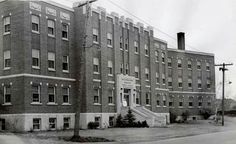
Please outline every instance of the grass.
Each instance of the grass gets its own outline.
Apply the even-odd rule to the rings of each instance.
[[[73,137],[75,136],[68,138],[64,138],[65,141],[78,142],[114,142],[114,140],[110,140],[105,138],[95,137],[84,137],[78,136],[80,137]]]

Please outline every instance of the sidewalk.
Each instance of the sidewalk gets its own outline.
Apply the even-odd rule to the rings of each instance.
[[[102,137],[116,141],[116,143],[131,143],[139,142],[154,141],[173,138],[190,136],[203,134],[223,131],[234,130],[236,129],[236,118],[226,118],[226,122],[224,127],[217,125],[214,124],[213,121],[194,121],[190,122],[187,124],[177,124],[169,125],[168,128],[111,128],[103,130],[81,130],[80,133],[81,136],[85,136]],[[53,144],[55,141],[55,144],[65,143],[68,144],[75,144],[71,142],[63,142],[62,138],[66,137],[70,137],[74,134],[72,130],[68,131],[64,131],[54,132],[56,131],[41,132],[21,134],[14,135],[23,140],[36,140],[36,142],[38,138],[38,144],[46,144],[48,143]],[[1,141],[1,136],[0,139]]]

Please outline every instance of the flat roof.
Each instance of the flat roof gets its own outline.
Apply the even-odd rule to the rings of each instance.
[[[167,48],[168,51],[178,52],[183,53],[195,54],[202,55],[210,56],[214,56],[214,54],[213,53],[209,53],[194,51],[186,50],[182,50],[171,48]]]

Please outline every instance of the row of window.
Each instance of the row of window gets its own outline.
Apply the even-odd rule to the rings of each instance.
[[[36,15],[31,15],[32,32],[36,33],[40,33],[40,17]],[[55,24],[55,20],[49,19],[47,21],[48,30],[47,28],[48,34],[48,36],[55,37],[56,32],[55,29],[56,28]],[[11,20],[10,16],[7,16],[3,18],[4,24],[4,34],[9,34],[11,30]],[[64,39],[68,40],[69,25],[65,23],[62,23],[61,25],[62,29],[61,33],[62,39]]]
[[[182,78],[178,78],[178,86],[179,88],[183,88],[183,82]],[[197,85],[198,89],[202,89],[202,80],[200,79],[197,80]],[[172,86],[172,79],[170,76],[168,79],[168,87],[171,88]],[[188,79],[188,88],[191,89],[192,89],[192,79]],[[207,88],[210,89],[211,87],[211,83],[209,79],[208,78],[206,82],[207,84]]]
[[[32,68],[40,69],[40,50],[34,49],[32,49]],[[55,53],[51,52],[48,52],[48,70],[53,71],[55,71]],[[10,69],[11,67],[11,51],[9,50],[5,51],[4,52],[4,69]],[[69,72],[69,56],[63,56],[62,59],[62,68],[63,72]]]
[[[41,104],[41,86],[39,85],[32,85],[31,88],[32,99],[32,103],[30,104]],[[7,85],[2,88],[4,88],[3,92],[3,96],[4,104],[11,104],[12,100],[11,95],[12,97],[12,90],[11,85]],[[56,104],[56,87],[51,85],[49,85],[47,90],[48,94],[48,104]],[[69,104],[69,92],[70,88],[68,87],[63,87],[62,90],[62,96],[63,104]]]
[[[50,130],[56,130],[57,128],[57,118],[55,117],[51,117],[48,119],[49,129]],[[41,130],[42,128],[42,122],[41,118],[33,118],[33,130]],[[69,129],[71,124],[71,120],[70,117],[64,117],[63,120],[63,129]]]
[[[183,60],[179,59],[177,61],[177,66],[178,68],[182,68],[182,61]],[[187,68],[190,69],[192,69],[192,61],[190,60],[188,60],[187,64]],[[200,70],[202,69],[202,63],[199,61],[197,61],[197,69]],[[171,68],[172,66],[172,59],[170,58],[168,58],[168,67]],[[208,61],[206,64],[206,70],[209,71],[210,71],[210,64]]]

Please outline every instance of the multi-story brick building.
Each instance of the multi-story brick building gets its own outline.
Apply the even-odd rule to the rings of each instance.
[[[127,107],[131,108],[138,120],[147,120],[150,126],[164,125],[168,122],[170,110],[179,115],[185,110],[189,110],[192,114],[197,115],[199,110],[205,107],[211,108],[215,97],[214,82],[214,55],[205,53],[182,50],[168,49],[165,41],[155,38],[151,27],[146,28],[140,23],[134,24],[131,19],[122,17],[115,13],[108,14],[103,8],[92,9],[88,12],[85,6],[79,7],[75,4],[73,9],[48,1],[5,1],[0,2],[0,52],[0,81],[1,85],[0,110],[0,128],[25,131],[34,130],[63,129],[74,127],[75,113],[80,107],[80,122],[81,128],[86,128],[89,121],[99,121],[101,127],[112,126],[116,115],[125,111]],[[83,76],[82,95],[80,93],[81,75]]]

